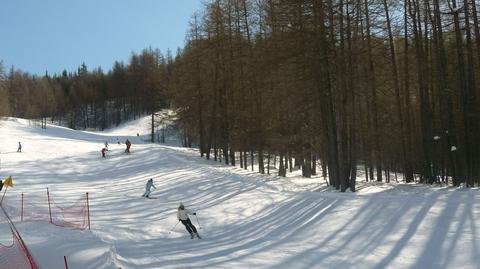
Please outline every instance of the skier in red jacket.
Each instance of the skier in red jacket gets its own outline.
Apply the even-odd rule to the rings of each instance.
[[[108,151],[108,150],[105,146],[103,149],[102,147],[101,154],[102,152],[102,157],[105,158],[106,158],[106,151]]]

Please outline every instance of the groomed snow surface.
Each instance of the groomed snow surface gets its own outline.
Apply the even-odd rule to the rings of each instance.
[[[144,143],[140,140],[146,132],[138,122],[110,132],[83,132],[49,125],[45,131],[24,120],[9,118],[0,121],[1,160],[0,177],[13,176],[15,186],[6,193],[6,202],[16,200],[22,192],[26,195],[44,195],[48,186],[57,201],[68,202],[86,192],[90,195],[92,230],[86,231],[57,227],[44,222],[16,222],[19,231],[41,268],[46,269],[64,268],[63,256],[67,256],[70,269],[135,268],[377,268],[480,268],[480,197],[478,189],[471,189],[398,184],[359,183],[359,191],[355,193],[339,193],[326,186],[322,178],[304,179],[300,177],[279,178],[224,165],[200,158],[195,150]],[[176,209],[180,201],[197,213],[198,219],[191,217],[203,239],[191,240],[181,223],[170,233],[176,222]],[[152,177],[157,188],[151,195],[154,199],[142,199],[146,181]],[[118,136],[122,142],[128,137],[133,143],[130,155],[124,153],[124,144],[115,144]],[[10,234],[1,223],[0,243],[7,244],[11,242]],[[106,159],[101,158],[100,150],[107,139],[111,145]],[[18,140],[23,143],[23,153],[16,153]]]

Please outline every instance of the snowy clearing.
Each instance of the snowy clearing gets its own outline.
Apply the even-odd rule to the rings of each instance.
[[[48,187],[58,200],[67,203],[89,191],[92,231],[72,230],[51,225],[46,222],[15,222],[38,264],[45,269],[63,268],[63,255],[67,256],[70,268],[94,269],[107,268],[331,268],[479,268],[480,258],[480,195],[477,189],[471,189],[394,184],[365,183],[358,193],[339,193],[325,186],[323,178],[303,179],[299,177],[279,178],[227,166],[200,158],[195,150],[148,144],[139,139],[147,133],[138,122],[148,123],[145,118],[119,129],[103,132],[83,132],[49,125],[46,131],[32,126],[25,120],[11,118],[0,121],[1,160],[0,177],[13,176],[15,186],[6,193],[5,205],[16,207],[23,191],[27,195],[43,195]],[[171,234],[170,229],[177,223],[176,208],[181,201],[199,215],[190,217],[204,239],[193,241],[180,223]],[[148,178],[153,178],[157,188],[151,195],[154,199],[141,198]],[[11,238],[1,223],[0,243],[7,244]],[[131,154],[125,154],[123,142],[127,137],[133,142]],[[106,159],[102,159],[100,151],[105,141],[111,143]],[[22,153],[16,153],[18,140],[23,143]],[[116,144],[117,136],[123,144]]]

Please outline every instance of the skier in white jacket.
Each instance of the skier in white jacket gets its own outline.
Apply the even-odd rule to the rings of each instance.
[[[199,239],[201,239],[201,238],[198,234],[196,228],[192,223],[188,216],[189,214],[194,215],[196,215],[196,213],[191,211],[188,209],[187,210],[181,202],[178,208],[177,216],[178,220],[182,222],[182,223],[190,234],[192,240],[195,236]]]

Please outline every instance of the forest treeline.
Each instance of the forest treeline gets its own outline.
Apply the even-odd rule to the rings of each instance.
[[[128,64],[117,63],[106,75],[98,69],[88,73],[83,66],[75,73],[52,77],[34,78],[17,71],[4,74],[2,96],[8,95],[9,113],[16,116],[63,115],[75,126],[101,128],[144,113],[154,114],[159,108],[171,105],[178,111],[178,123],[185,136],[185,143],[198,146],[202,156],[245,168],[254,162],[260,173],[268,172],[272,158],[279,163],[279,176],[285,176],[288,170],[298,165],[306,178],[315,175],[320,164],[331,185],[343,191],[350,189],[354,192],[358,168],[364,170],[367,180],[390,181],[390,171],[401,173],[405,182],[411,182],[416,178],[421,182],[472,186],[480,184],[480,110],[478,97],[480,93],[480,34],[478,18],[480,1],[474,0],[210,0],[192,18],[185,47],[172,56],[163,57],[158,51],[146,50],[140,55],[133,55]],[[40,93],[38,98],[22,94],[21,88],[40,88],[49,83],[53,97]],[[28,106],[43,99],[56,100],[43,102],[49,106]],[[17,107],[23,97],[27,106]]]
[[[159,50],[145,49],[141,54],[132,53],[128,63],[115,62],[111,70],[105,73],[100,67],[90,71],[84,63],[74,72],[64,71],[60,74],[49,75],[48,73],[43,76],[32,75],[13,68],[8,71],[0,63],[0,115],[11,115],[17,117],[32,119],[42,119],[42,123],[46,123],[47,118],[60,124],[75,129],[96,129],[101,130],[144,115],[154,113],[159,109],[168,105],[166,88],[168,84],[168,63],[173,61],[170,51],[165,57]]]

